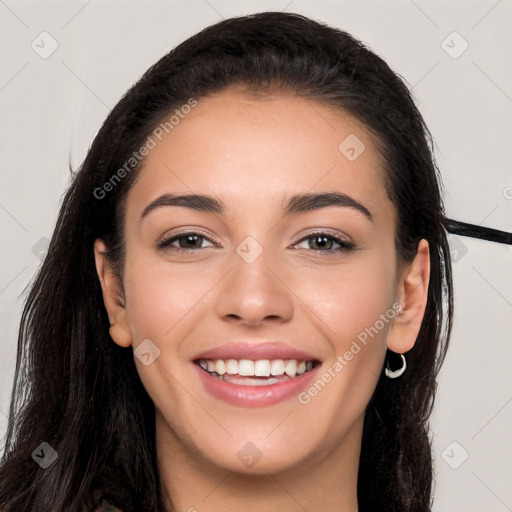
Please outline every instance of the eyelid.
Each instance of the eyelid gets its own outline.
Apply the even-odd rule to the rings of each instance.
[[[175,232],[173,230],[167,231],[164,235],[160,237],[159,242],[168,240],[172,238],[188,235],[192,235],[196,234],[206,238],[213,243],[218,243],[211,234],[205,231],[200,228],[191,228],[185,227],[183,228],[176,228],[179,230]]]
[[[350,237],[339,231],[327,228],[310,228],[304,231],[306,232],[299,236],[295,242],[292,242],[295,244],[308,238],[317,235],[327,235],[336,239],[338,239],[348,244],[352,244]]]

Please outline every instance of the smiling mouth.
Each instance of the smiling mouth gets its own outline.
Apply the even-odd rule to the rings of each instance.
[[[242,359],[198,359],[193,362],[198,365],[211,376],[218,379],[238,385],[255,386],[267,386],[295,379],[308,372],[320,364],[318,360],[276,359],[262,359],[258,360]]]

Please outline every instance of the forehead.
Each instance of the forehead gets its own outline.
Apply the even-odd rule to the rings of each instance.
[[[350,114],[306,98],[278,92],[254,95],[234,87],[197,101],[197,106],[175,119],[173,125],[157,137],[152,135],[155,145],[145,158],[138,179],[128,195],[127,215],[140,215],[146,204],[165,192],[188,193],[206,193],[220,197],[228,209],[236,209],[238,213],[248,210],[252,212],[281,209],[286,198],[298,193],[331,190],[346,193],[375,210],[390,206],[383,183],[383,165],[377,147],[365,126]]]

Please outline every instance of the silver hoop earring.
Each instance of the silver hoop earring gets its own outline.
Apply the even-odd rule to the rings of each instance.
[[[385,375],[389,378],[394,379],[400,377],[405,371],[407,366],[405,357],[403,354],[399,354],[402,360],[402,367],[394,371],[390,371],[388,361],[386,362]]]

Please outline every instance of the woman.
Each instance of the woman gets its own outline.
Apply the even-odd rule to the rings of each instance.
[[[150,68],[109,113],[63,202],[48,254],[27,300],[21,322],[16,379],[4,459],[0,471],[0,509],[7,511],[121,510],[126,511],[229,510],[428,511],[431,505],[432,458],[428,427],[439,372],[450,335],[453,311],[451,270],[439,176],[432,155],[429,133],[402,80],[377,56],[348,34],[296,14],[269,12],[221,21],[188,39]]]

